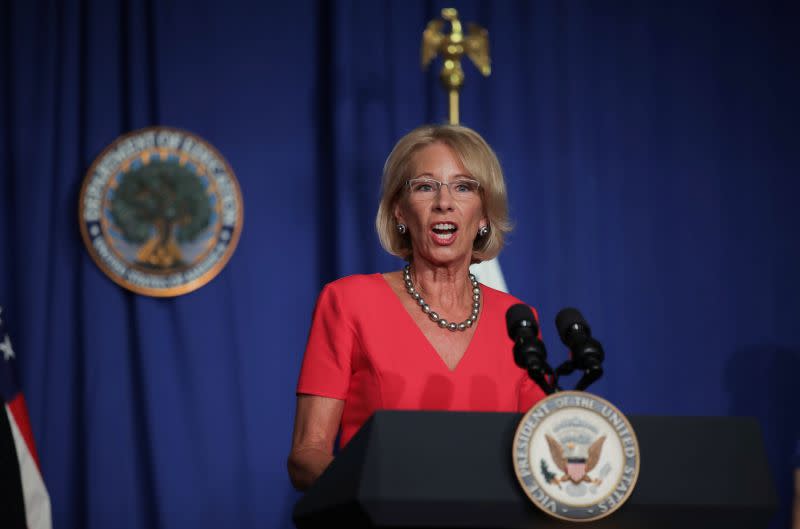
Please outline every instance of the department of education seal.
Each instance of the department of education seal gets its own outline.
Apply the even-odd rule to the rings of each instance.
[[[514,469],[520,484],[532,502],[549,515],[571,521],[593,521],[609,515],[621,506],[629,497],[637,481],[640,463],[638,442],[630,424],[621,412],[606,400],[589,393],[563,390],[540,401],[524,415],[515,433],[512,453]]]
[[[229,260],[238,243],[243,221],[243,200],[234,172],[215,148],[195,135],[175,128],[151,127],[132,132],[117,139],[98,156],[87,173],[80,192],[79,217],[83,239],[93,260],[114,282],[139,294],[161,297],[182,295],[199,288],[216,276]]]

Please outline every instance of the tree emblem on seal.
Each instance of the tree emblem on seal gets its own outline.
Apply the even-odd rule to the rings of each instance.
[[[179,267],[184,265],[179,244],[191,242],[208,227],[212,213],[205,186],[189,169],[175,162],[157,162],[142,166],[125,174],[110,201],[111,218],[120,231],[123,238],[129,242],[142,245],[137,254],[137,261],[146,267],[160,269]]]

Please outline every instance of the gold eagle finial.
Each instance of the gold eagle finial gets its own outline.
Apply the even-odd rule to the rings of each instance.
[[[441,54],[443,58],[443,64],[440,79],[450,95],[450,122],[458,125],[458,93],[464,82],[464,74],[461,64],[461,58],[465,53],[485,77],[491,74],[491,67],[489,51],[488,30],[472,23],[467,24],[468,32],[465,36],[455,8],[444,8],[442,12],[442,19],[434,19],[428,23],[423,33],[421,49],[421,65],[424,70],[437,55]],[[448,36],[441,31],[446,20],[451,23],[451,32]]]

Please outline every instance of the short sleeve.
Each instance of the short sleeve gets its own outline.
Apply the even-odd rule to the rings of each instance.
[[[345,399],[349,388],[354,338],[352,326],[343,308],[339,294],[333,286],[329,284],[322,291],[317,301],[296,390],[298,394],[308,394],[341,399]]]

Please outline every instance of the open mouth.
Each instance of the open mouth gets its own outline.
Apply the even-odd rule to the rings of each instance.
[[[431,229],[434,235],[434,238],[439,242],[445,243],[453,240],[458,229],[458,227],[455,223],[447,222],[440,222],[432,225]]]

